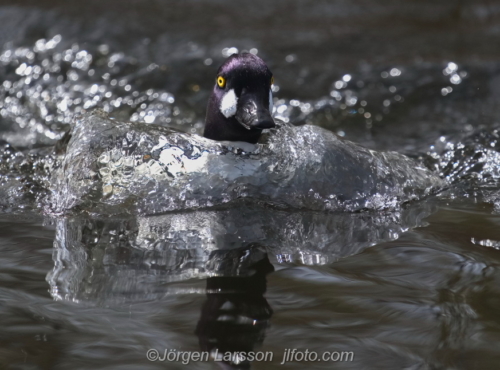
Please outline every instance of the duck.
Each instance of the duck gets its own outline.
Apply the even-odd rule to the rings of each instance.
[[[264,61],[259,57],[251,53],[232,54],[220,67],[217,72],[214,86],[208,101],[204,132],[203,137],[218,141],[241,141],[256,144],[259,140],[264,129],[270,129],[276,126],[271,113],[273,106],[272,87],[274,80],[273,75]]]
[[[344,211],[355,212],[367,209],[395,209],[402,204],[437,192],[445,185],[440,177],[411,158],[395,152],[376,152],[339,137],[334,133],[314,125],[285,125],[271,117],[273,75],[262,59],[252,54],[242,53],[228,58],[218,70],[213,90],[209,98],[204,136],[183,133],[166,127],[113,120],[103,111],[89,112],[76,120],[71,129],[71,137],[58,167],[51,176],[51,212],[60,213],[75,209],[108,213],[129,211],[150,214],[189,210],[220,205],[245,198],[274,205],[319,211]],[[270,135],[261,135],[270,128]]]

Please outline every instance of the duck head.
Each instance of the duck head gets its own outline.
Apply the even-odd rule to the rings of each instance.
[[[251,143],[257,143],[263,129],[276,127],[270,112],[272,108],[272,96],[271,87],[273,78],[272,74],[261,58],[249,53],[231,55],[218,70],[215,84],[208,102],[204,136],[214,140],[243,141]]]

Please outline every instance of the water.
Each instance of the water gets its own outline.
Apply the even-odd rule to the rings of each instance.
[[[354,249],[344,251],[351,257],[324,264],[308,261],[285,264],[269,252],[270,263],[256,243],[250,248],[255,259],[237,269],[232,263],[222,269],[218,263],[206,264],[209,253],[200,256],[196,241],[182,249],[175,234],[170,240],[152,238],[153,247],[140,250],[130,244],[131,239],[139,239],[141,227],[126,221],[61,219],[44,227],[40,219],[2,216],[2,230],[8,229],[2,243],[2,320],[7,324],[2,331],[2,360],[12,368],[67,368],[76,363],[80,368],[164,368],[164,364],[147,362],[144,355],[149,348],[174,348],[194,351],[215,344],[205,338],[217,337],[218,348],[224,350],[237,340],[241,348],[261,348],[281,355],[287,347],[320,351],[355,351],[354,363],[336,363],[339,368],[377,368],[382,365],[391,368],[494,368],[498,362],[497,322],[498,246],[487,244],[499,240],[498,225],[500,218],[492,213],[492,205],[471,200],[463,200],[451,206],[438,201],[439,210],[425,219],[425,225],[404,233],[396,240],[381,241],[361,253],[350,241],[341,243]],[[258,327],[228,322],[223,327],[217,319],[222,313],[220,307],[228,300],[234,302],[236,315],[257,319]],[[206,287],[224,287],[228,294],[206,294]],[[304,251],[307,240],[296,240],[289,231],[287,240],[281,240],[283,246],[295,239]],[[263,272],[246,277],[248,269],[260,264]],[[224,261],[240,261],[240,257],[249,254],[242,250]],[[256,363],[255,368],[275,368],[279,363]],[[320,233],[322,238],[333,238],[338,229]],[[196,363],[195,367],[210,368],[216,365],[209,363]],[[330,368],[332,363],[318,364],[316,368]],[[182,368],[181,363],[171,363],[169,367]],[[292,368],[302,366],[301,362],[287,365]],[[217,271],[225,273],[217,282]],[[166,230],[157,234],[173,235]],[[156,230],[167,223],[160,221]],[[205,329],[194,333],[201,324]],[[244,280],[261,279],[259,283]]]
[[[496,41],[497,5],[487,2],[462,2],[386,4],[368,0],[362,5],[300,1],[236,5],[226,2],[157,3],[145,0],[141,2],[45,2],[0,4],[0,41],[5,44],[0,56],[0,209],[0,321],[0,369],[89,369],[186,368],[181,362],[150,362],[146,357],[147,349],[187,351],[271,351],[274,361],[254,362],[252,368],[300,367],[360,369],[496,369],[499,360],[497,303],[500,196],[499,186],[498,55],[492,46]],[[258,52],[269,64],[276,77],[274,115],[285,123],[260,146],[216,144],[192,135],[202,131],[205,104],[217,65],[235,49]],[[322,352],[354,352],[354,361],[280,364],[286,348]],[[378,151],[399,151],[412,157],[368,151],[336,139],[330,132]],[[190,363],[193,368],[224,368],[228,365],[214,360]],[[76,115],[80,117],[70,141],[57,144]],[[127,135],[142,135],[143,147],[124,145]],[[308,152],[312,161],[299,161],[308,141],[314,144]],[[147,173],[137,168],[136,157],[151,165]],[[366,179],[364,188],[351,187],[352,179]],[[96,116],[84,115],[95,107],[104,110]],[[213,169],[210,179],[203,170],[208,163]],[[276,183],[275,173],[289,174]],[[343,168],[338,159],[351,158]],[[216,188],[207,194],[208,183]],[[246,368],[233,362],[231,368]]]
[[[259,145],[214,142],[195,135],[182,134],[157,126],[125,123],[108,119],[103,111],[85,115],[76,121],[70,132],[71,138],[48,180],[51,191],[49,212],[64,213],[75,209],[98,213],[112,213],[117,214],[138,211],[144,215],[203,208],[234,202],[239,199],[250,199],[275,205],[313,210],[356,211],[363,209],[395,209],[405,202],[414,201],[441,189],[446,183],[418,162],[393,152],[382,153],[371,151],[339,138],[330,132],[311,125],[296,127],[284,125],[270,134],[267,143]]]

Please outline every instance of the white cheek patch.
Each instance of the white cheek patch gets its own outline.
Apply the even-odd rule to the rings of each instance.
[[[269,93],[269,111],[272,115],[273,107],[273,98],[272,91],[270,88]]]
[[[235,115],[237,110],[237,105],[238,99],[234,91],[234,89],[231,89],[224,95],[221,101],[220,108],[221,113],[227,118],[228,118]]]

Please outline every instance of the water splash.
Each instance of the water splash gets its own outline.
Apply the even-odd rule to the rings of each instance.
[[[0,79],[4,81],[0,86],[0,126],[9,129],[0,136],[13,145],[23,147],[44,144],[52,144],[63,136],[74,116],[82,113],[89,109],[100,108],[107,112],[112,112],[114,116],[129,120],[163,125],[182,126],[191,119],[188,114],[179,118],[180,108],[174,105],[175,97],[167,91],[158,87],[159,81],[165,81],[165,67],[153,63],[145,66],[140,64],[133,58],[120,53],[113,53],[107,45],[89,46],[85,49],[77,43],[64,47],[61,36],[57,35],[48,40],[40,39],[31,47],[6,48],[0,56]]]
[[[482,183],[493,181],[498,181],[500,178],[500,129],[495,129],[487,131],[481,129],[469,134],[450,137],[440,137],[430,149],[428,155],[432,158],[434,167],[439,172],[441,177],[445,178],[448,182],[453,183],[467,179]]]
[[[194,135],[181,134],[165,128],[110,120],[102,113],[86,115],[76,122],[64,158],[52,177],[51,212],[63,213],[76,208],[105,213],[138,212],[148,214],[199,208],[228,203],[244,197],[280,206],[309,209],[354,211],[364,209],[394,209],[406,202],[429,195],[443,185],[440,179],[421,165],[405,156],[392,152],[378,153],[340,139],[332,133],[315,126],[288,127],[283,125],[277,133],[270,135],[266,145],[254,145],[243,143],[220,143]]]
[[[0,121],[1,135],[9,144],[4,150],[0,166],[3,176],[1,190],[3,196],[1,204],[5,209],[41,207],[44,202],[52,168],[58,167],[57,157],[50,149],[23,151],[24,147],[52,144],[63,136],[74,116],[97,107],[124,121],[151,123],[178,128],[194,133],[201,133],[202,117],[193,112],[183,111],[177,103],[179,99],[161,87],[158,81],[164,81],[168,67],[152,63],[146,64],[122,53],[116,53],[107,45],[88,45],[70,44],[57,34],[52,39],[40,39],[31,46],[15,47],[7,45],[0,56],[0,75],[4,81],[0,87]],[[344,73],[332,81],[329,96],[313,100],[275,99],[274,113],[277,118],[293,124],[311,123],[329,128],[341,136],[352,137],[360,126],[368,134],[375,128],[380,129],[388,117],[418,95],[418,91],[432,89],[442,99],[462,95],[467,91],[471,73],[457,63],[451,62],[441,66],[420,64],[411,67],[393,66],[381,69],[365,66],[357,72]],[[445,149],[439,142],[431,149],[430,167],[438,171],[448,182],[456,182],[465,177],[477,177],[483,180],[498,178],[498,151],[493,141],[482,144],[459,143],[454,140]],[[396,206],[405,200],[381,193],[369,195],[363,191],[340,198],[333,192],[318,192],[311,187],[302,189],[308,201],[293,204],[308,207],[314,203],[316,208],[337,209],[380,208]],[[116,162],[107,159],[117,157],[120,148],[103,154],[99,162],[101,167],[90,173],[106,183],[101,192],[111,200],[120,193],[128,182],[137,162],[131,158]],[[161,158],[146,159],[141,169],[150,176],[156,176],[161,172],[159,163],[168,164],[171,173],[165,173],[167,177],[186,170],[175,165],[202,166],[205,159],[185,160],[180,152],[172,148],[164,148]],[[344,199],[366,199],[352,207],[345,205]],[[250,193],[243,187],[234,193],[246,198]],[[298,65],[296,54],[286,58],[287,63]],[[453,126],[469,130],[470,124],[461,121]],[[214,61],[201,54],[202,65],[209,65]],[[358,139],[366,145],[374,144],[370,139],[359,135]],[[382,135],[379,142],[396,141]],[[495,131],[484,131],[482,135],[497,135]],[[455,115],[446,113],[447,120],[454,120]],[[235,51],[233,47],[226,47],[221,52]],[[217,203],[210,199],[204,205],[211,206]],[[224,197],[222,202],[230,201],[231,197]],[[194,201],[193,207],[203,206]],[[276,92],[281,87],[274,85]],[[405,144],[405,150],[412,147]]]

